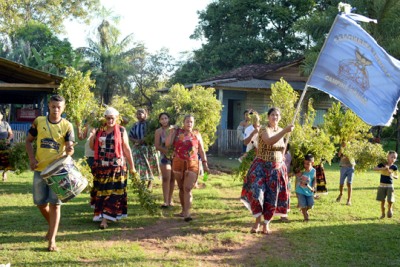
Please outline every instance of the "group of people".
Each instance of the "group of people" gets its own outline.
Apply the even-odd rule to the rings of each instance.
[[[192,190],[195,186],[201,166],[208,173],[207,159],[201,134],[193,128],[195,120],[192,115],[185,115],[182,128],[171,125],[169,115],[163,111],[158,117],[160,126],[155,132],[154,149],[146,142],[147,114],[144,109],[137,110],[137,122],[129,132],[119,124],[119,113],[114,107],[108,107],[104,113],[105,125],[97,129],[87,124],[82,128],[78,127],[78,139],[87,139],[85,145],[85,155],[94,177],[93,187],[90,193],[90,202],[94,210],[93,220],[100,222],[100,229],[107,229],[109,221],[117,221],[127,216],[128,207],[127,194],[128,173],[136,175],[147,181],[149,190],[159,165],[161,170],[163,197],[162,209],[173,206],[173,195],[175,180],[178,186],[181,211],[178,215],[188,222],[192,220],[190,212],[192,201]],[[279,108],[271,108],[268,112],[268,122],[266,126],[260,126],[258,120],[253,120],[253,129],[244,140],[248,143],[250,139],[257,142],[256,155],[246,175],[241,194],[241,200],[252,213],[256,220],[250,232],[270,233],[270,224],[272,217],[277,215],[286,220],[290,203],[290,195],[288,169],[285,163],[285,147],[284,137],[295,128],[291,123],[284,128],[278,126],[281,117]],[[52,95],[48,103],[48,115],[36,117],[27,134],[26,145],[30,166],[34,172],[33,187],[33,201],[49,225],[45,238],[48,243],[48,251],[57,251],[56,239],[61,215],[60,201],[40,174],[44,170],[62,155],[74,155],[75,134],[72,124],[62,117],[65,106],[65,99],[58,95]],[[304,161],[304,171],[297,175],[296,191],[300,208],[306,222],[308,219],[308,211],[313,205],[313,193],[315,189],[315,170],[312,165],[314,159],[309,154]],[[385,197],[388,197],[388,217],[393,216],[392,205],[394,199],[392,178],[398,178],[393,174],[398,168],[393,164],[398,157],[394,151],[388,154],[388,163],[377,166],[375,170],[382,171],[381,184],[377,199],[382,201],[382,217],[385,217]],[[347,201],[351,204],[351,190]],[[129,144],[130,139],[133,143],[132,150]],[[36,142],[36,151],[34,151],[33,142]],[[156,156],[156,150],[160,152],[160,157]],[[260,222],[263,216],[264,223]],[[339,201],[342,194],[340,190]]]
[[[94,210],[93,220],[100,222],[99,228],[106,229],[109,221],[117,221],[127,216],[127,190],[128,172],[132,175],[138,175],[143,179],[148,181],[148,188],[151,189],[151,182],[157,174],[156,170],[160,164],[164,202],[161,208],[167,208],[173,205],[173,195],[175,179],[179,189],[179,198],[182,210],[178,215],[188,222],[192,220],[190,212],[192,201],[192,190],[196,183],[200,166],[208,172],[207,158],[201,135],[198,131],[193,129],[194,123],[194,118],[191,114],[184,117],[183,126],[179,127],[170,125],[170,116],[166,113],[160,113],[159,118],[160,127],[155,132],[155,149],[146,143],[147,120],[147,112],[143,109],[137,109],[137,115],[138,121],[129,132],[119,124],[119,113],[114,107],[108,107],[104,113],[105,125],[97,129],[91,127],[87,123],[82,129],[78,126],[78,138],[87,140],[85,146],[85,156],[94,176],[93,187],[90,193],[90,202]],[[73,155],[74,151],[75,136],[72,124],[61,116],[65,108],[65,99],[58,95],[52,95],[49,100],[48,105],[49,111],[47,116],[40,116],[35,119],[27,133],[26,146],[31,168],[34,172],[33,193],[33,200],[48,224],[48,230],[45,238],[48,242],[48,251],[57,251],[56,238],[61,214],[60,201],[55,194],[40,175],[42,171],[63,155]],[[162,156],[156,157],[156,148]],[[36,142],[36,152],[34,152],[33,142]],[[133,143],[132,150],[129,144],[130,139]]]
[[[288,176],[291,157],[288,152],[289,147],[285,145],[284,139],[287,134],[293,131],[294,125],[290,124],[281,129],[278,125],[281,118],[279,109],[271,108],[268,112],[268,122],[266,126],[260,126],[258,120],[250,120],[250,113],[257,114],[253,111],[245,110],[245,120],[238,126],[238,135],[242,134],[242,140],[245,146],[252,142],[256,145],[256,154],[244,180],[241,195],[241,200],[255,218],[255,222],[250,231],[252,233],[260,232],[266,234],[270,233],[270,223],[273,216],[279,216],[286,221],[290,203],[290,180]],[[294,169],[295,179],[295,191],[298,203],[297,207],[301,210],[305,222],[309,221],[309,210],[313,208],[316,196],[318,170],[321,166],[314,166],[314,157],[310,154],[304,155],[303,168]],[[376,200],[381,202],[381,218],[391,218],[393,214],[394,192],[393,179],[397,179],[397,166],[393,164],[397,159],[397,153],[393,151],[388,151],[387,162],[379,164],[374,170],[381,172],[380,185],[378,189]],[[350,160],[343,152],[347,143],[343,142],[338,153],[340,160],[340,176],[339,195],[336,200],[340,202],[342,197],[345,181],[347,185],[347,205],[351,206],[352,190],[352,185],[354,174],[355,162]],[[248,146],[243,148],[244,153],[249,151]],[[252,124],[251,131],[245,131]],[[388,202],[386,214],[385,203]],[[263,216],[264,223],[261,222]],[[326,190],[324,183],[324,192]]]

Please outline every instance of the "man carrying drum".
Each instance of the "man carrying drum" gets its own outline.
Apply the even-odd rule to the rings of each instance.
[[[28,132],[26,139],[26,149],[29,157],[30,167],[34,172],[33,191],[33,197],[34,203],[39,209],[41,213],[48,223],[48,231],[46,235],[48,242],[48,252],[58,251],[55,239],[57,234],[61,213],[61,202],[56,195],[46,183],[40,174],[46,167],[58,158],[66,154],[71,156],[74,152],[74,133],[72,124],[61,116],[65,108],[65,100],[62,96],[56,95],[52,95],[48,103],[49,111],[49,116],[40,116],[35,119]],[[36,139],[36,155],[34,155],[33,142]]]

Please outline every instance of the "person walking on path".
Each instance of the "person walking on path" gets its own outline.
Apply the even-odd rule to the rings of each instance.
[[[30,128],[27,135],[25,144],[27,153],[29,157],[30,168],[34,171],[33,192],[33,197],[34,203],[38,208],[48,224],[48,230],[45,237],[48,241],[48,251],[52,252],[58,250],[56,243],[56,236],[58,231],[61,214],[61,202],[45,181],[41,176],[41,172],[55,160],[64,154],[72,156],[74,152],[73,144],[75,140],[73,128],[72,124],[61,116],[65,108],[65,100],[62,96],[56,95],[52,95],[48,103],[49,111],[49,116],[40,116],[35,119]],[[34,153],[33,143],[36,139],[36,153]]]
[[[380,181],[380,185],[377,192],[377,200],[381,202],[381,219],[385,218],[385,200],[387,200],[388,206],[387,217],[390,218],[393,216],[393,204],[395,200],[394,190],[393,179],[398,179],[398,175],[397,173],[398,167],[394,164],[397,159],[397,153],[394,151],[389,151],[387,155],[387,163],[381,163],[373,169],[381,172]]]
[[[129,146],[129,141],[127,133],[124,127],[118,124],[119,113],[114,107],[108,107],[104,114],[106,122],[105,126],[97,130],[90,140],[90,146],[94,151],[94,162],[92,168],[92,172],[94,176],[94,190],[95,194],[91,202],[94,203],[94,214],[93,221],[101,221],[99,228],[105,230],[108,226],[108,221],[116,221],[121,219],[127,217],[127,183],[128,177],[126,162],[130,167],[130,174],[135,175],[136,171],[134,165],[131,150]]]
[[[346,142],[342,142],[341,146],[339,150],[338,155],[340,158],[340,164],[339,162],[340,170],[340,176],[339,195],[335,201],[340,202],[343,194],[344,184],[347,178],[348,199],[347,197],[347,200],[346,205],[351,206],[352,202],[352,184],[354,176],[355,165],[355,161],[350,159],[344,154],[344,150],[346,146]]]
[[[162,177],[162,186],[164,202],[161,207],[166,208],[173,206],[172,198],[175,184],[175,180],[172,173],[172,153],[170,153],[170,149],[165,145],[166,139],[173,127],[170,124],[170,117],[168,113],[163,112],[159,114],[159,123],[162,126],[155,131],[155,138],[154,143],[157,150],[161,152],[160,159],[160,166]]]
[[[170,133],[166,140],[166,147],[173,146],[174,150],[174,154],[172,166],[173,170],[173,174],[177,182],[179,189],[179,197],[183,211],[178,216],[183,217],[184,221],[188,222],[192,220],[190,210],[192,203],[192,190],[194,187],[198,178],[200,162],[202,164],[205,172],[209,172],[206,154],[204,150],[203,140],[200,133],[196,130],[193,129],[194,125],[194,118],[191,114],[184,117],[184,126],[181,128],[173,129]],[[201,160],[199,160],[199,154]]]
[[[253,233],[258,232],[261,220],[261,214],[264,218],[264,223],[262,232],[266,234],[270,233],[270,221],[274,215],[286,217],[289,209],[289,201],[290,193],[288,187],[288,175],[283,153],[285,149],[284,136],[293,131],[295,125],[289,124],[284,128],[280,128],[278,124],[281,118],[280,111],[278,108],[271,108],[268,112],[268,125],[261,128],[258,134],[258,147],[256,156],[252,163],[244,181],[241,196],[241,200],[246,207],[250,210],[252,214],[256,219],[255,223],[250,232]]]

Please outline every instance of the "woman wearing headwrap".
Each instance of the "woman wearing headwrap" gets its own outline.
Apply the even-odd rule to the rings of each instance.
[[[90,146],[94,151],[94,162],[92,168],[92,172],[94,176],[94,189],[96,193],[93,196],[92,203],[94,203],[94,221],[101,221],[100,228],[104,229],[108,227],[107,220],[116,221],[127,216],[127,193],[126,189],[127,183],[127,169],[126,160],[129,165],[131,174],[136,172],[133,162],[131,151],[129,144],[128,136],[124,127],[120,126],[117,122],[119,113],[115,108],[108,107],[104,114],[106,122],[105,126],[97,130],[90,140]]]
[[[136,115],[138,121],[134,124],[129,133],[129,138],[133,143],[132,149],[132,153],[134,160],[135,167],[138,171],[141,181],[148,181],[147,189],[152,189],[152,182],[155,176],[159,175],[159,165],[158,154],[154,145],[147,144],[145,139],[147,134],[148,134],[147,113],[145,109],[138,109]]]

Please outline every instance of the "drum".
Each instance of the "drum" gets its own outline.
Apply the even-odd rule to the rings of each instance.
[[[71,156],[66,155],[56,160],[49,165],[46,169],[41,172],[42,177],[57,196],[60,200],[64,203],[68,201],[76,196],[84,190],[88,184],[87,178],[83,177],[81,173],[76,166]]]

